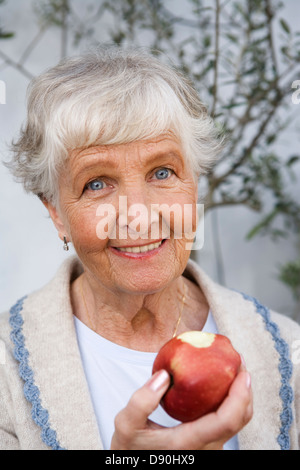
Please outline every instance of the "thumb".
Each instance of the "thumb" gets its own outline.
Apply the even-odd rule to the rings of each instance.
[[[128,425],[133,429],[141,429],[145,427],[149,416],[158,406],[162,397],[167,390],[170,384],[170,377],[166,370],[160,370],[153,375],[144,386],[137,390],[132,396],[127,405],[123,410],[123,419],[127,420]]]
[[[159,401],[160,401],[162,397],[167,390],[170,384],[170,376],[166,370],[162,369],[153,374],[151,378],[146,382],[145,387],[149,388],[152,392],[156,393],[157,397],[159,397]],[[158,402],[157,407],[159,403],[160,402]]]

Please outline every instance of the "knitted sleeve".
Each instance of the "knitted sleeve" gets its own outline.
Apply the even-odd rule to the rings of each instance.
[[[0,392],[0,450],[20,450],[20,446],[19,441],[16,435],[11,414],[13,413],[12,404],[8,393],[5,393],[5,399],[4,396],[5,378],[3,381],[3,368],[5,367],[4,360],[0,365],[0,381],[1,385]]]
[[[272,312],[272,317],[278,326],[282,337],[285,340],[289,347],[289,351],[286,352],[289,357],[291,366],[290,378],[290,382],[292,389],[292,396],[285,384],[282,384],[282,388],[281,395],[287,406],[283,411],[286,416],[290,415],[291,424],[290,433],[291,445],[292,449],[300,449],[300,325],[293,320],[285,316]]]

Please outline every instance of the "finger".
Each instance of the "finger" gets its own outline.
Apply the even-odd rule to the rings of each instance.
[[[249,410],[252,406],[252,396],[250,374],[246,371],[242,370],[238,375],[232,385],[226,398],[214,415],[214,419],[211,423],[211,431],[220,437],[225,436],[226,440],[237,434],[245,425],[249,421],[251,417]]]
[[[247,368],[244,357],[241,353],[240,355],[241,363],[240,370],[247,370]]]
[[[242,370],[238,375],[236,379],[233,383],[230,389],[227,397],[216,413],[221,420],[226,423],[230,420],[233,427],[233,432],[239,431],[241,426],[243,427],[250,419],[252,414],[248,412],[252,410],[252,400],[251,379],[250,374],[246,370]]]
[[[146,384],[135,392],[130,399],[127,405],[117,416],[115,425],[120,431],[120,426],[122,427],[124,432],[131,435],[137,430],[145,428],[148,421],[148,417],[158,406],[162,397],[170,385],[170,376],[164,369],[155,373]]]
[[[184,445],[188,446],[192,449],[196,449],[202,446],[215,442],[220,442],[224,443],[239,432],[252,417],[252,394],[251,389],[250,376],[247,371],[241,370],[232,385],[227,396],[224,401],[216,412],[208,414],[199,419],[189,423],[185,423],[177,427],[177,431],[181,439],[185,440]]]

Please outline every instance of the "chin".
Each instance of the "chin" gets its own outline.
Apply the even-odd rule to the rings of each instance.
[[[166,287],[174,281],[180,274],[176,275],[177,274],[166,270],[165,271],[165,267],[162,271],[156,270],[153,272],[144,272],[144,274],[139,273],[135,275],[134,273],[130,274],[130,285],[124,286],[125,290],[134,294],[140,294],[149,295],[158,292]]]
[[[147,253],[127,253],[121,252],[113,247],[108,249],[108,255],[111,274],[114,273],[114,278],[118,284],[123,286],[124,290],[137,293],[153,293],[159,291],[181,275],[186,265],[188,258],[188,252],[182,253],[182,247],[176,243],[171,239],[166,239],[159,247]]]

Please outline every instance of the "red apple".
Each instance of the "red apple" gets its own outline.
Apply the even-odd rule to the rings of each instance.
[[[232,383],[241,365],[240,355],[235,350],[227,337],[219,334],[204,333],[200,331],[189,331],[175,337],[166,343],[159,351],[153,366],[153,373],[163,368],[171,375],[171,385],[160,402],[165,411],[172,417],[183,422],[191,421],[217,409],[225,398]]]

